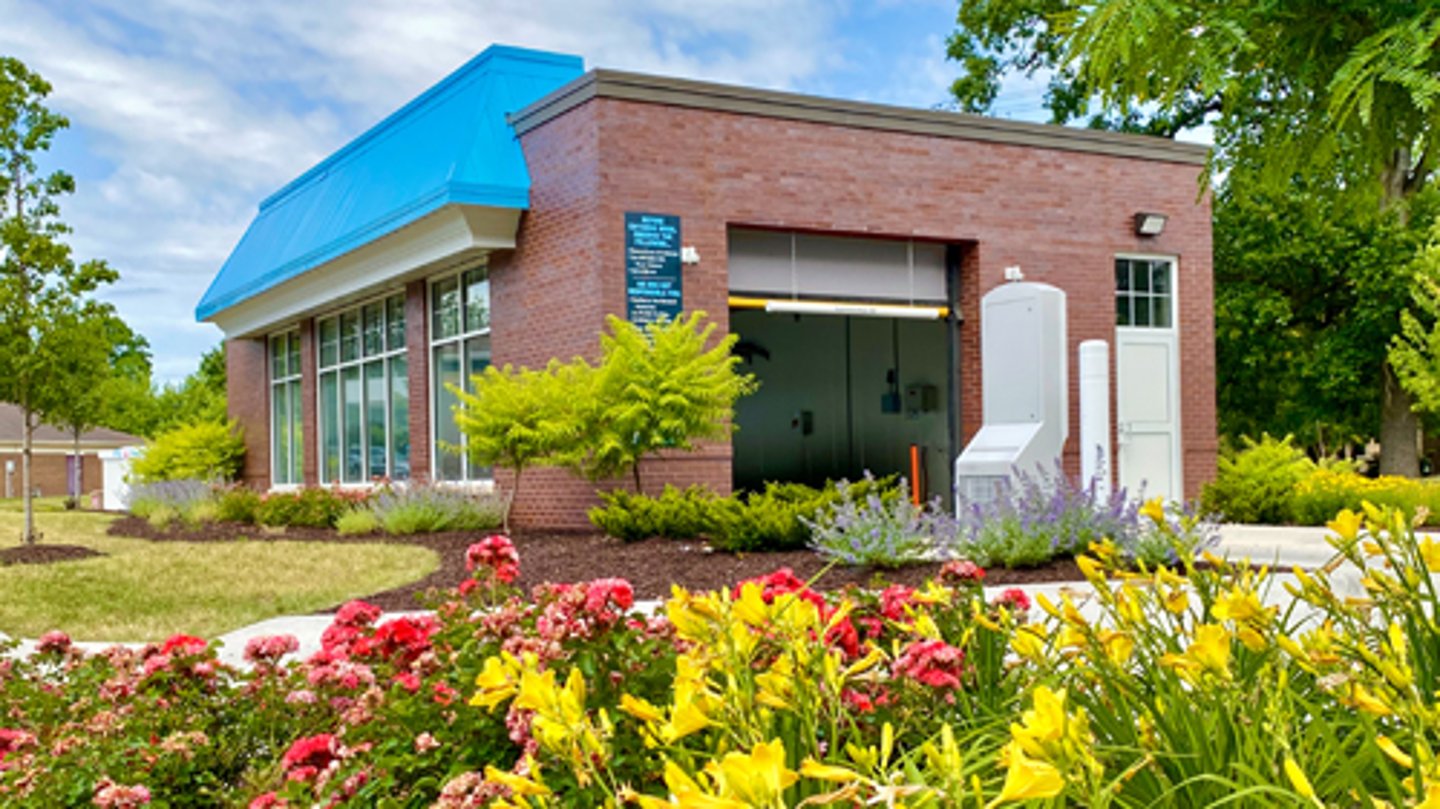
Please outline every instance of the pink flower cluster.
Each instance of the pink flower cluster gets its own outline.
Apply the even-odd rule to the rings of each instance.
[[[287,781],[312,781],[318,774],[339,766],[339,744],[333,734],[318,734],[296,740],[282,757],[282,767]]]
[[[36,737],[31,733],[23,730],[0,728],[0,771],[7,769],[6,758],[32,747],[36,744]]]
[[[1008,607],[1017,612],[1028,612],[1031,606],[1031,602],[1025,591],[1019,588],[1009,588],[1002,592],[994,601],[994,605]]]
[[[963,672],[964,653],[962,649],[950,645],[941,640],[924,640],[911,642],[894,662],[894,671],[897,675],[907,677],[932,688],[941,689],[959,689]]]
[[[946,582],[977,583],[983,580],[985,576],[985,570],[971,561],[962,559],[948,562],[942,566],[939,574],[941,580]]]
[[[265,664],[274,665],[285,655],[299,650],[299,640],[293,635],[287,634],[267,636],[259,636],[252,638],[247,642],[244,654],[244,659],[255,664]]]
[[[49,653],[62,654],[69,650],[72,644],[71,638],[62,631],[55,630],[43,634],[38,640],[36,651],[42,654]]]
[[[109,809],[134,809],[151,802],[151,795],[148,789],[142,785],[129,786],[117,784],[107,778],[97,783],[92,802],[94,806]]]
[[[510,539],[504,535],[496,534],[487,537],[469,547],[466,553],[466,571],[473,573],[487,571],[499,581],[507,584],[513,582],[519,575],[519,555]]]

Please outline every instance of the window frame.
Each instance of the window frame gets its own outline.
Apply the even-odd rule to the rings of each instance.
[[[405,360],[408,398],[409,350],[407,293],[404,287],[392,287],[316,316],[313,320],[314,333],[317,481],[320,486],[348,489],[371,489],[377,485],[369,467],[370,456],[368,412],[370,406],[365,370],[367,365],[378,362],[382,365],[381,383],[384,390],[385,480],[395,481],[393,442],[394,435],[393,390],[391,380],[391,363],[397,357]],[[361,480],[345,482],[345,421],[344,370],[356,368],[360,393]],[[336,426],[340,467],[335,481],[327,479],[325,448],[325,429],[324,382],[326,375],[334,375],[336,382]],[[366,355],[364,309],[377,303],[381,309],[380,339],[383,347],[379,354]],[[390,348],[390,300],[398,297],[401,301],[400,311],[407,322],[401,333],[405,341],[399,348]],[[344,333],[340,326],[343,315],[353,314],[358,321],[357,354],[353,359],[344,359]],[[328,365],[324,364],[322,322],[336,322],[335,361]],[[411,457],[407,482],[414,479],[413,449],[414,439],[410,436]]]
[[[456,346],[460,353],[462,384],[466,379],[465,344],[469,339],[491,336],[494,310],[488,256],[428,277],[425,288],[425,303],[426,357],[428,384],[427,409],[429,428],[430,464],[430,479],[438,484],[457,487],[470,487],[486,490],[495,487],[493,469],[487,470],[484,476],[472,477],[469,453],[461,452],[461,475],[457,480],[444,479],[439,475],[442,450],[439,446],[439,419],[436,412],[437,398],[440,394],[435,356],[437,348],[450,345]],[[434,287],[455,279],[461,304],[458,312],[459,328],[455,334],[442,338],[435,337],[436,308],[434,304]],[[483,270],[487,284],[486,299],[487,316],[483,327],[476,330],[467,330],[464,274],[476,270]],[[463,447],[466,439],[462,432],[460,439]]]
[[[267,406],[268,462],[267,476],[271,490],[281,491],[298,489],[304,486],[304,467],[303,410],[299,413],[292,412],[295,404],[303,404],[303,346],[300,324],[292,323],[286,327],[267,333],[265,337],[265,355]],[[284,387],[288,390],[291,384],[299,384],[299,393],[292,398],[287,394],[292,411],[287,414],[291,429],[286,467],[296,479],[277,483],[276,474],[277,439],[276,432],[275,393],[277,387]],[[275,374],[275,359],[272,353],[275,339],[286,339],[286,355],[287,375],[277,378]],[[298,360],[298,367],[292,371],[287,367],[292,356]],[[293,353],[289,347],[289,342],[292,338],[297,345]],[[297,422],[300,429],[295,429]]]
[[[1180,265],[1179,256],[1170,254],[1126,253],[1116,253],[1112,258],[1109,277],[1112,292],[1111,317],[1116,329],[1139,329],[1172,332],[1178,334],[1180,318],[1179,296]],[[1115,306],[1113,302],[1122,293],[1114,279],[1115,262],[1122,260],[1129,261],[1165,262],[1169,264],[1169,278],[1170,324],[1163,327],[1152,325],[1119,324]],[[1128,290],[1124,292],[1134,300],[1134,290]],[[1147,299],[1154,297],[1148,293],[1143,293]]]

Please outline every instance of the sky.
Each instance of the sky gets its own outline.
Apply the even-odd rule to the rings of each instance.
[[[48,105],[71,119],[46,161],[75,175],[79,191],[61,204],[77,259],[103,258],[120,272],[121,280],[102,294],[151,343],[156,381],[177,382],[196,368],[200,354],[222,341],[218,328],[194,322],[194,306],[248,225],[261,200],[494,42],[582,55],[587,65],[926,108],[945,106],[957,66],[946,62],[944,42],[954,25],[955,0],[671,0],[0,0],[0,55],[16,56],[54,85]],[[1043,121],[1041,83],[1022,79],[1008,83],[996,107],[1001,116]]]

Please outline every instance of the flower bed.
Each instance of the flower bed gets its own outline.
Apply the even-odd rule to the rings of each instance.
[[[373,606],[354,602],[338,612],[319,653],[297,662],[286,637],[253,641],[246,671],[222,666],[202,640],[181,636],[141,650],[82,655],[62,636],[47,637],[33,657],[0,665],[0,801],[25,804],[314,806],[764,806],[892,804],[989,807],[1051,796],[1085,806],[1327,805],[1434,805],[1439,802],[1440,634],[1434,623],[1440,544],[1414,535],[1400,515],[1373,511],[1363,518],[1347,512],[1332,523],[1337,549],[1363,571],[1364,598],[1337,597],[1325,571],[1299,575],[1296,596],[1324,620],[1300,624],[1299,612],[1264,606],[1270,573],[1215,559],[1106,578],[1120,562],[1117,547],[1100,542],[1078,560],[1097,593],[1099,619],[1087,619],[1069,597],[1033,604],[1018,590],[987,600],[978,566],[955,562],[925,586],[821,594],[784,570],[711,593],[676,589],[659,616],[632,615],[633,591],[619,578],[514,590],[517,558],[499,538],[471,550],[472,575],[426,615],[382,622]]]

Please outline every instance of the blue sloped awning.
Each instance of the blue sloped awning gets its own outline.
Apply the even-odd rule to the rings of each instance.
[[[197,305],[196,318],[202,321],[329,261],[387,235],[447,205],[471,205],[523,210],[528,207],[530,180],[520,145],[506,117],[582,75],[581,57],[493,45],[459,69],[262,202],[258,214]]]

